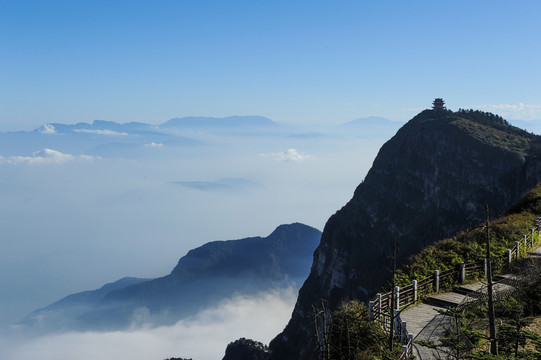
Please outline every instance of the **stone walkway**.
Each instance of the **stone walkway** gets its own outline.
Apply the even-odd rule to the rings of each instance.
[[[468,296],[467,293],[483,292],[481,291],[486,288],[486,283],[476,283],[462,286],[455,291],[447,293],[436,294],[428,298],[422,303],[402,310],[401,315],[401,319],[407,323],[407,328],[408,332],[413,334],[414,339],[413,352],[417,359],[438,359],[447,358],[446,354],[436,348],[434,349],[422,346],[416,342],[420,340],[431,341],[437,344],[441,344],[438,339],[445,337],[451,325],[451,317],[442,314],[438,311],[445,311],[449,307],[453,308],[465,301]]]
[[[486,295],[487,291],[487,285],[485,281],[479,283],[464,285],[452,292],[436,294],[425,299],[423,303],[403,309],[400,315],[401,319],[407,323],[407,329],[409,333],[413,334],[414,342],[413,349],[413,353],[417,358],[422,360],[447,358],[447,354],[439,350],[421,346],[415,342],[420,340],[431,341],[438,344],[440,338],[445,337],[451,325],[451,317],[442,314],[437,310],[444,311],[450,307],[455,308],[460,304],[466,302],[473,301],[480,296]],[[508,292],[512,291],[512,287],[506,284],[512,275],[499,276],[494,282],[494,293],[504,294]],[[537,247],[530,254],[534,256],[541,256],[541,247]]]

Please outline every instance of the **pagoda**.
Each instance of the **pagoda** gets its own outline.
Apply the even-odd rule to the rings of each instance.
[[[445,103],[443,99],[441,98],[437,98],[433,101],[432,105],[433,105],[432,109],[436,111],[441,110],[445,110]]]

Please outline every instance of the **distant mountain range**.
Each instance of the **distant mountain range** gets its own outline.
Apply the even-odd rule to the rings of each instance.
[[[279,127],[281,125],[267,118],[259,116],[231,116],[222,118],[210,117],[193,117],[173,118],[159,125],[155,125],[138,122],[118,123],[111,121],[99,120],[95,120],[91,123],[79,123],[73,124],[51,123],[46,124],[33,131],[43,134],[53,134],[82,133],[101,135],[116,135],[118,136],[136,133],[160,134],[167,130],[178,128],[184,129],[188,128],[207,129],[209,130],[217,128],[222,130],[227,129],[243,129],[250,128],[252,129],[266,127]]]
[[[158,125],[149,124],[138,122],[118,123],[111,121],[95,120],[91,123],[82,122],[74,124],[48,123],[32,131],[0,132],[0,156],[30,156],[37,151],[50,149],[74,155],[86,155],[106,157],[119,157],[134,158],[144,156],[163,155],[166,149],[179,148],[185,149],[204,145],[213,140],[211,136],[242,137],[272,137],[288,139],[308,140],[327,137],[389,137],[396,132],[402,123],[374,117],[358,119],[346,124],[339,126],[284,125],[261,116],[230,116],[221,118],[213,117],[192,117],[174,118]]]
[[[321,231],[299,223],[277,227],[268,237],[254,237],[237,240],[211,242],[190,251],[183,257],[169,275],[155,279],[125,278],[105,285],[99,289],[70,295],[50,305],[32,312],[20,322],[33,330],[45,331],[84,330],[116,330],[144,324],[157,325],[172,324],[207,307],[214,305],[236,294],[249,295],[268,290],[293,286],[298,289],[308,275],[313,258],[313,252],[320,240]]]

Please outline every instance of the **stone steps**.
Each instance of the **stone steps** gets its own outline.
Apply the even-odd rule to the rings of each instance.
[[[466,296],[474,294],[478,292],[479,291],[479,287],[478,284],[471,284],[467,285],[462,285],[452,291]]]
[[[423,300],[424,303],[441,308],[456,307],[461,303],[465,296],[466,295],[454,292],[448,292],[450,293],[437,294],[430,296]]]

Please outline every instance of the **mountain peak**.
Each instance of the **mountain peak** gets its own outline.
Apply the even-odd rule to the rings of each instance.
[[[322,233],[315,228],[299,223],[279,225],[268,237],[252,237],[238,240],[218,241],[210,242],[189,251],[187,255],[181,258],[171,274],[179,278],[189,278],[195,274],[212,273],[226,274],[237,271],[239,264],[243,264],[243,269],[247,267],[252,271],[266,272],[261,266],[267,266],[261,256],[269,251],[274,253],[280,258],[289,258],[296,254],[305,252],[307,248],[315,249]],[[297,272],[292,268],[290,272]]]
[[[287,235],[289,240],[289,241],[298,240],[304,240],[308,234],[316,236],[321,232],[314,228],[304,224],[297,222],[294,223],[279,225],[268,237],[267,239],[273,239]]]
[[[476,224],[484,218],[484,204],[489,204],[493,216],[502,215],[527,190],[541,181],[541,150],[538,145],[541,138],[509,125],[496,115],[471,110],[455,112],[445,109],[422,111],[398,130],[395,136],[383,145],[364,180],[355,190],[353,198],[326,222],[319,247],[315,253],[311,272],[300,291],[292,318],[283,333],[277,336],[270,344],[272,359],[306,359],[310,355],[304,350],[312,347],[311,306],[322,299],[327,299],[331,312],[345,298],[365,300],[374,295],[389,278],[389,273],[383,269],[388,266],[394,240],[398,238],[400,249],[399,264],[425,246]]]

